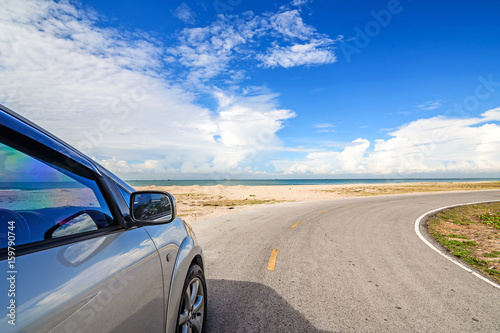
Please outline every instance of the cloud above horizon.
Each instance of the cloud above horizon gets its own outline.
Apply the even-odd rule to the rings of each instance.
[[[437,109],[442,106],[442,101],[440,100],[432,100],[421,104],[415,105],[414,107],[418,108],[424,111],[428,111],[432,110]]]
[[[9,1],[2,3],[4,15],[0,18],[0,25],[5,34],[0,35],[0,76],[0,100],[4,104],[44,127],[119,174],[140,176],[146,174],[253,172],[251,158],[260,158],[260,153],[267,154],[269,145],[281,150],[281,143],[276,134],[286,120],[295,116],[294,112],[280,108],[277,99],[278,95],[264,88],[248,87],[241,94],[215,88],[211,92],[219,102],[213,111],[198,105],[193,94],[171,80],[166,79],[162,69],[162,46],[148,36],[96,27],[95,18],[67,3],[58,3],[46,0],[37,2],[25,1]]]
[[[496,108],[481,114],[480,118],[449,118],[442,116],[416,120],[402,126],[387,134],[392,137],[386,140],[382,139],[375,140],[372,150],[368,150],[372,143],[365,139],[359,138],[354,141],[342,151],[324,151],[307,154],[304,159],[292,160],[277,160],[272,162],[278,170],[284,174],[305,174],[309,173],[327,175],[351,174],[390,175],[404,175],[460,173],[469,174],[489,172],[494,173],[500,171],[500,127],[498,123],[500,119],[500,108]]]
[[[245,85],[246,79],[254,69],[271,71],[276,67],[288,68],[324,65],[336,62],[334,45],[338,39],[320,33],[312,26],[305,23],[300,9],[284,6],[277,11],[258,14],[248,12],[238,15],[220,15],[207,26],[186,28],[176,33],[173,43],[168,45],[144,32],[126,31],[101,27],[98,16],[69,2],[6,0],[1,3],[0,29],[4,32],[0,37],[0,102],[39,124],[125,178],[168,178],[177,176],[208,175],[278,176],[283,175],[402,174],[455,171],[467,173],[500,172],[500,108],[485,112],[479,117],[455,119],[440,116],[412,121],[388,133],[389,138],[374,140],[356,137],[333,148],[319,145],[293,146],[281,140],[279,131],[298,115],[296,111],[281,106],[278,94],[269,88]],[[172,14],[188,24],[196,24],[194,13],[181,6]],[[317,123],[315,131],[334,136],[336,126],[329,123]],[[213,100],[213,108],[203,105],[197,101],[201,92]],[[441,101],[431,101],[417,106],[430,111],[440,106]],[[295,0],[293,6],[304,6],[308,1]],[[276,157],[283,152],[295,158]]]
[[[202,88],[204,83],[220,76],[224,77],[232,83],[237,83],[243,79],[249,68],[259,67],[270,68],[280,67],[287,68],[302,66],[312,66],[328,64],[336,61],[333,45],[339,41],[341,37],[331,38],[327,35],[318,33],[315,28],[304,23],[299,9],[292,9],[288,6],[282,6],[278,12],[274,13],[267,12],[257,16],[251,10],[240,15],[219,15],[210,25],[203,27],[185,28],[180,32],[176,43],[167,49],[167,55],[164,59],[184,77],[189,86],[195,85],[198,90]]]
[[[172,14],[180,20],[187,24],[192,24],[196,23],[196,16],[194,12],[192,10],[186,3],[183,3],[177,7],[173,12]]]

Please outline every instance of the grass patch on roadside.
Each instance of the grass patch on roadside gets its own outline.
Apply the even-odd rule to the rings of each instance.
[[[495,212],[497,213],[488,213],[479,215],[480,222],[485,224],[490,225],[497,229],[500,229],[500,212]]]
[[[206,201],[201,203],[202,206],[211,206],[216,207],[225,206],[227,207],[240,206],[250,205],[269,204],[281,202],[273,199],[269,200],[245,199],[241,200],[231,200],[227,199],[229,200],[214,200]]]
[[[489,257],[493,258],[500,257],[500,251],[494,251],[490,253],[485,253],[484,255],[485,257]]]
[[[208,197],[208,194],[200,193],[178,193],[172,192],[172,193],[175,197],[192,198],[199,198]]]
[[[431,235],[454,255],[469,264],[491,277],[500,283],[500,203],[490,203],[486,204],[481,204],[464,206],[448,209],[435,215],[427,221],[427,228],[430,235]]]
[[[385,185],[374,185],[354,187],[349,187],[327,190],[320,190],[323,192],[334,192],[345,195],[352,196],[364,196],[383,195],[394,194],[417,193],[432,192],[455,191],[470,191],[477,190],[500,189],[500,182],[495,181],[493,182],[481,182],[459,183],[427,183],[405,184],[401,185],[397,184]]]

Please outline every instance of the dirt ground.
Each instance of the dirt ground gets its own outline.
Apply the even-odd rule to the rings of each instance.
[[[431,192],[500,189],[500,182],[456,182],[454,183],[418,183],[363,185],[315,185],[249,186],[225,186],[221,185],[211,186],[154,186],[138,187],[137,190],[161,190],[169,192],[174,195],[177,203],[178,216],[189,223],[253,208],[257,206],[282,202],[293,202],[327,200],[350,197],[396,194],[407,194]]]

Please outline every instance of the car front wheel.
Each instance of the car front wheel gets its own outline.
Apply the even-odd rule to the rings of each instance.
[[[199,265],[192,264],[189,270],[185,281],[179,312],[177,328],[177,333],[203,333],[205,328],[207,303],[206,296],[206,284],[203,271]]]

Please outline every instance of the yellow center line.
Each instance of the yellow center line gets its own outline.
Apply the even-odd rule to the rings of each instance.
[[[273,249],[268,263],[267,270],[272,271],[276,270],[275,269],[276,262],[277,258],[277,256],[280,250],[276,249]]]
[[[325,210],[323,211],[316,213],[318,214],[322,214],[328,211],[329,210]]]
[[[296,227],[301,223],[303,222],[299,221],[297,222],[290,227],[291,229],[292,227],[292,229]]]
[[[357,205],[355,204],[351,204],[349,205],[343,206],[345,207],[349,207]]]

